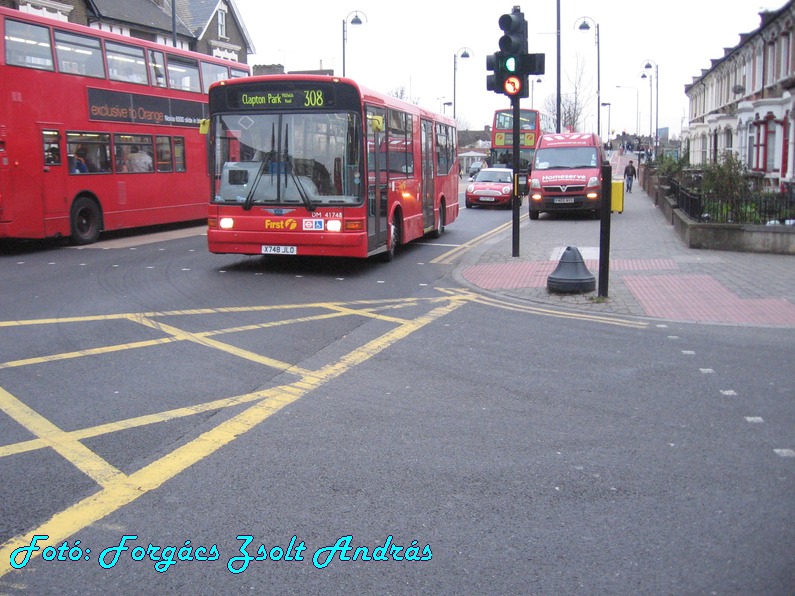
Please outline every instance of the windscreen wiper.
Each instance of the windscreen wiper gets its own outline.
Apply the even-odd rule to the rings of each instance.
[[[287,183],[287,175],[289,174],[295,185],[300,197],[304,204],[307,210],[311,213],[315,212],[316,207],[312,202],[309,197],[299,178],[295,173],[295,167],[293,159],[289,152],[289,123],[285,127],[285,147],[284,160],[287,167],[287,171],[285,177],[285,190]]]
[[[272,127],[272,134],[271,149],[266,159],[261,160],[256,174],[254,180],[242,206],[243,210],[250,210],[253,206],[255,191],[261,179],[266,167],[269,167],[276,154],[275,147],[275,128]]]

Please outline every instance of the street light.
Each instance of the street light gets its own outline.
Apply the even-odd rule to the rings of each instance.
[[[534,108],[534,87],[536,83],[540,84],[544,80],[540,77],[531,80],[531,109]]]
[[[595,25],[595,40],[597,52],[597,130],[601,139],[601,131],[600,106],[601,102],[600,93],[600,49],[599,26],[591,17],[583,16],[585,17],[580,17],[581,21],[578,29],[582,31],[586,31],[590,30],[589,20]]]
[[[457,65],[457,60],[460,54],[461,59],[466,59],[475,53],[469,48],[463,47],[458,50],[454,55],[454,65],[453,88],[453,99],[452,103],[453,111],[453,118],[456,119],[456,87]]]
[[[610,129],[611,109],[611,103],[609,102],[602,102],[601,105],[603,108],[604,106],[608,107],[608,143],[610,142],[611,128]]]
[[[627,86],[623,86],[617,85],[616,88],[623,89],[631,89],[636,91],[636,124],[635,135],[639,137],[640,135],[640,124],[639,101],[639,89],[636,87]]]
[[[447,115],[446,114],[446,108],[449,106],[454,106],[453,102],[444,102],[443,105],[443,114]]]
[[[644,70],[648,70],[650,74],[653,65],[655,70],[654,76],[655,82],[655,119],[654,142],[654,150],[653,155],[656,159],[659,141],[658,137],[659,125],[659,75],[657,63],[649,59],[645,60]],[[651,79],[650,81],[650,96],[651,94]]]
[[[365,18],[365,23],[367,20],[366,14],[361,11],[353,11],[348,14],[342,22],[342,76],[346,76],[346,52],[347,30],[347,23],[351,15],[354,15],[350,22],[353,25],[362,25],[362,20],[358,17],[360,12]]]

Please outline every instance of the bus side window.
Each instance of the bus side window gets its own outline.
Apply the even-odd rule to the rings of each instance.
[[[174,137],[173,142],[173,153],[175,161],[175,171],[180,172],[186,172],[187,170],[185,151],[185,141],[184,137]]]
[[[60,140],[60,133],[57,131],[52,131],[46,130],[42,132],[43,138],[44,159],[46,165],[61,165]]]
[[[166,136],[156,136],[156,156],[157,172],[173,172],[173,167],[171,141],[170,137]]]

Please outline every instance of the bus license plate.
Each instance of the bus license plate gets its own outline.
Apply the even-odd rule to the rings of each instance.
[[[293,255],[297,255],[297,246],[264,245],[263,245],[261,249],[261,254],[272,254]]]
[[[556,198],[554,199],[554,203],[558,204],[563,203],[574,203],[574,198],[572,197],[565,197],[563,198]]]

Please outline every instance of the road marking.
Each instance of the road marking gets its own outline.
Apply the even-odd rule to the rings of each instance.
[[[476,296],[468,292],[446,290],[437,298],[373,301],[366,300],[348,303],[325,303],[225,309],[202,309],[164,313],[147,313],[7,322],[2,327],[102,320],[129,320],[171,335],[169,341],[191,341],[269,366],[286,366],[301,378],[290,383],[245,395],[103,425],[80,431],[64,432],[0,387],[0,408],[38,438],[0,448],[0,457],[51,446],[64,458],[97,482],[100,488],[96,493],[59,512],[35,529],[11,539],[0,547],[0,578],[12,570],[9,564],[11,553],[17,548],[29,544],[31,534],[48,534],[47,545],[56,545],[82,529],[132,502],[218,450],[309,392],[336,378],[422,328],[474,300]],[[311,308],[331,309],[330,316],[362,316],[383,320],[396,325],[393,329],[353,350],[338,360],[315,371],[277,361],[210,339],[209,335],[216,332],[193,333],[153,320],[166,315],[211,314],[223,311],[245,311]],[[248,408],[132,474],[126,475],[112,466],[80,442],[85,438],[194,414],[201,412],[251,402]],[[375,312],[381,309],[394,309],[428,304],[431,310],[412,319],[404,319]],[[69,352],[68,357],[91,356],[104,350],[102,349]],[[52,361],[52,357],[24,359],[29,364]],[[302,317],[290,321],[302,322],[314,317]],[[110,346],[112,352],[123,346]]]
[[[514,311],[521,312],[543,316],[572,319],[633,328],[644,329],[648,327],[648,323],[642,321],[638,321],[609,316],[557,310],[546,308],[516,304],[489,297],[480,296],[474,301],[478,303]]]
[[[0,387],[0,409],[32,433],[36,438],[0,447],[0,458],[50,447],[97,483],[99,488],[96,493],[57,513],[39,526],[0,545],[0,578],[11,570],[8,562],[14,549],[28,544],[32,534],[48,534],[50,539],[41,547],[60,543],[82,529],[132,502],[218,450],[283,408],[419,330],[470,302],[531,314],[568,318],[626,327],[645,328],[647,323],[597,315],[580,314],[515,304],[484,297],[464,289],[440,288],[438,297],[198,309],[14,321],[0,321],[0,328],[107,321],[131,322],[162,332],[165,338],[107,346],[0,363],[0,369],[26,366],[184,341],[188,341],[295,375],[297,379],[289,383],[253,392],[67,432],[59,428]],[[353,350],[335,362],[311,370],[242,349],[213,338],[222,334],[331,319],[342,316],[355,316],[376,319],[394,326],[391,330]],[[128,476],[81,443],[86,439],[193,415],[248,404],[246,409]],[[319,309],[326,312],[274,321],[199,332],[191,332],[163,322],[163,318],[230,313],[270,312]],[[412,319],[393,315],[401,309],[424,306],[431,310]]]
[[[476,247],[512,227],[513,222],[511,221],[497,227],[485,233],[454,248],[431,260],[430,262],[436,264],[451,264],[466,252]],[[520,217],[520,221],[529,217],[526,213]]]

